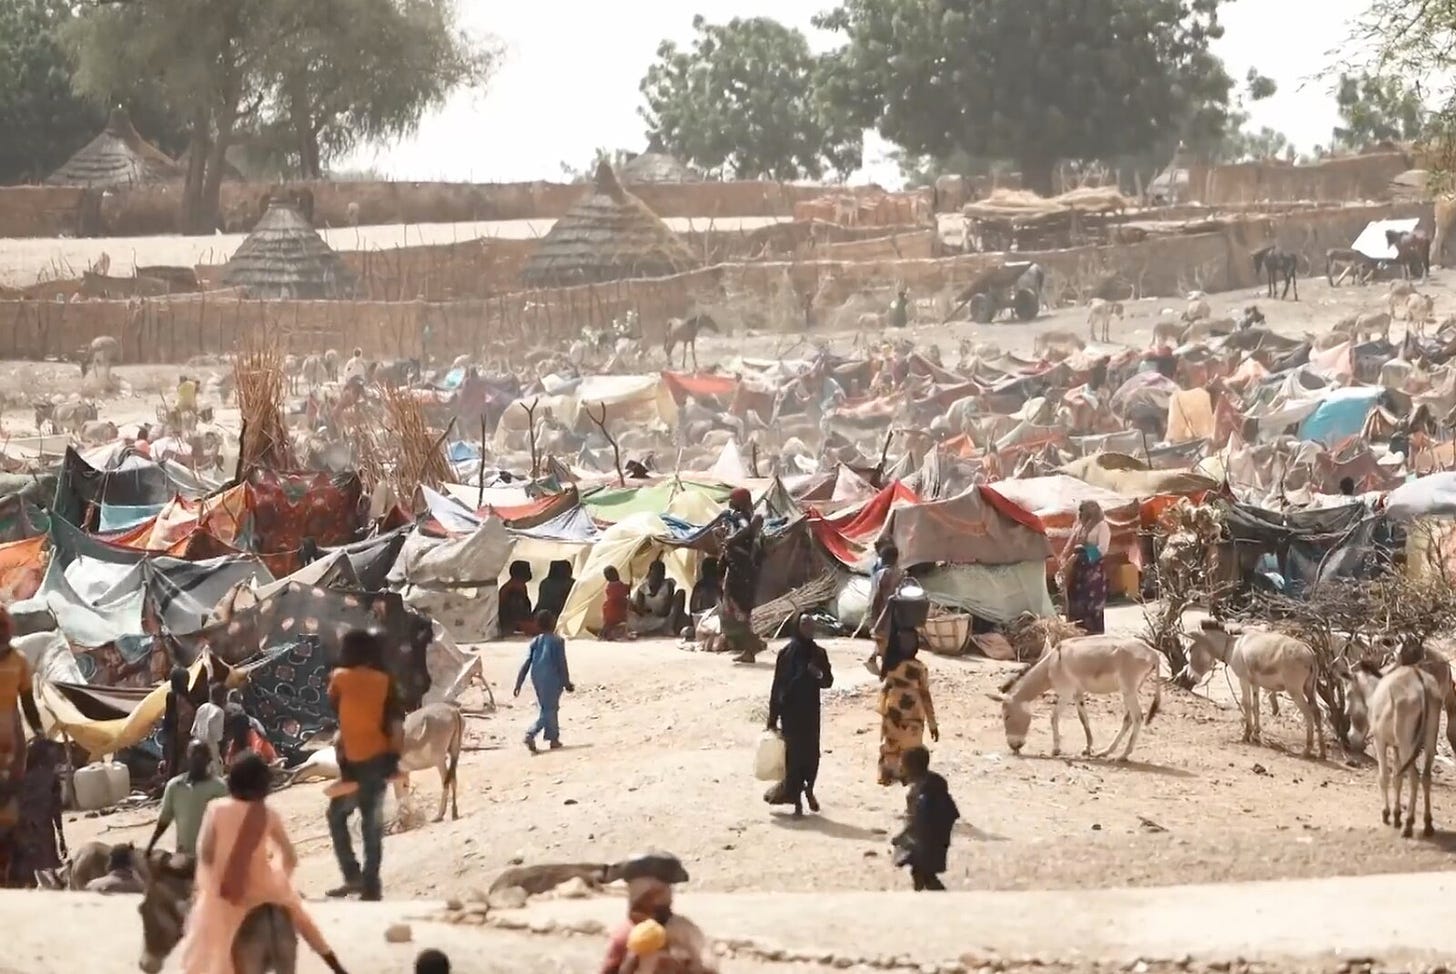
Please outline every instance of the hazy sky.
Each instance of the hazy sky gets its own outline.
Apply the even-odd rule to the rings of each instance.
[[[662,38],[690,41],[695,12],[717,22],[736,16],[770,16],[807,30],[813,14],[832,5],[832,0],[548,0],[459,0],[469,29],[496,35],[508,48],[505,64],[484,96],[461,96],[425,120],[416,136],[393,147],[361,151],[341,167],[371,167],[393,178],[415,180],[504,181],[559,178],[563,160],[582,168],[599,147],[641,150],[645,146],[638,85]],[[1225,0],[1223,18],[1227,31],[1217,50],[1237,79],[1252,65],[1279,82],[1278,95],[1253,107],[1253,122],[1284,131],[1300,149],[1328,143],[1336,118],[1328,83],[1313,76],[1339,60],[1334,53],[1347,38],[1347,20],[1364,9],[1364,0]],[[897,171],[884,157],[884,144],[873,138],[867,146],[865,177],[886,181]],[[829,39],[810,36],[819,47]]]

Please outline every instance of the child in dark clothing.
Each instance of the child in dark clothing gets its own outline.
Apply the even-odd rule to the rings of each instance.
[[[892,840],[895,847],[894,865],[910,867],[913,887],[916,891],[942,891],[946,889],[938,877],[947,869],[947,855],[952,829],[960,814],[943,776],[929,770],[930,753],[925,747],[913,747],[906,750],[901,757],[902,772],[908,785],[906,829]]]

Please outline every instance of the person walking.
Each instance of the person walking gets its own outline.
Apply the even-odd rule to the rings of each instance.
[[[0,881],[9,876],[19,836],[20,812],[20,795],[26,773],[26,750],[22,714],[34,737],[44,736],[33,693],[31,668],[25,656],[12,646],[13,622],[7,610],[0,606]]]
[[[205,810],[211,802],[228,794],[227,784],[213,773],[210,749],[200,741],[192,741],[188,748],[186,758],[187,770],[170,779],[164,789],[157,822],[146,852],[150,854],[163,834],[175,821],[176,827],[176,851],[190,856],[196,853],[197,840]]]
[[[820,762],[821,716],[821,691],[834,685],[828,654],[814,639],[814,620],[801,611],[793,621],[792,636],[778,654],[770,696],[767,728],[780,731],[785,747],[785,778],[764,797],[771,804],[793,805],[795,818],[802,817],[804,799],[815,814],[820,810],[814,789]]]
[[[165,697],[161,736],[163,752],[163,773],[169,777],[182,773],[185,767],[185,756],[190,740],[196,709],[190,700],[190,676],[187,670],[181,667],[174,667],[169,678],[169,689]]]
[[[904,778],[909,787],[907,794],[906,829],[894,839],[894,865],[910,867],[914,891],[943,891],[945,887],[938,876],[947,869],[947,856],[952,829],[960,814],[943,776],[929,770],[930,752],[921,746],[907,749],[901,758]]]
[[[892,625],[885,653],[878,710],[881,717],[881,732],[878,783],[886,787],[902,778],[901,758],[910,748],[923,747],[925,729],[929,729],[932,741],[939,741],[939,732],[928,682],[928,672],[923,662],[918,660],[919,634],[915,630]]]
[[[518,674],[513,693],[514,697],[519,697],[526,678],[530,676],[538,705],[538,717],[527,730],[523,741],[530,752],[537,753],[536,736],[543,733],[551,750],[561,749],[559,725],[559,706],[562,693],[575,691],[570,679],[564,639],[555,632],[555,619],[549,611],[537,613],[536,622],[538,633],[529,645],[527,656]]]
[[[299,936],[320,956],[330,971],[342,974],[343,968],[307,910],[292,880],[299,859],[280,816],[265,802],[270,790],[270,770],[260,756],[250,752],[241,756],[228,773],[228,795],[207,805],[199,831],[195,894],[181,945],[182,967],[185,974],[215,974],[233,969],[233,946],[239,927],[253,909],[268,904],[286,909]]]
[[[881,662],[885,654],[891,628],[891,602],[905,578],[905,572],[899,565],[899,550],[891,540],[883,539],[876,543],[877,557],[875,567],[872,572],[870,613],[871,633],[874,643],[870,656],[865,661],[866,668],[873,674],[879,675]]]
[[[63,807],[60,770],[65,757],[65,746],[36,735],[27,744],[26,768],[18,798],[19,812],[14,856],[9,877],[0,877],[1,885],[24,888],[35,888],[38,872],[58,869],[68,855],[62,816]]]
[[[1105,632],[1104,616],[1107,594],[1105,560],[1110,544],[1110,528],[1097,501],[1088,500],[1081,503],[1073,531],[1061,555],[1059,578],[1066,596],[1068,621],[1076,623],[1088,634],[1101,634]]]
[[[326,894],[335,898],[358,894],[365,900],[380,900],[382,893],[380,876],[383,828],[382,805],[389,779],[398,772],[402,721],[393,681],[383,666],[383,648],[376,635],[356,629],[342,637],[340,653],[342,665],[331,674],[328,692],[338,718],[339,728],[336,745],[341,784],[331,795],[327,816],[330,834],[344,883]],[[363,851],[362,867],[355,855],[347,822],[356,810],[360,814]]]
[[[222,756],[222,749],[225,725],[225,707],[227,696],[227,689],[224,683],[220,682],[211,686],[208,701],[197,708],[191,731],[191,740],[202,742],[208,748],[214,763],[213,774],[222,775],[226,769]]]

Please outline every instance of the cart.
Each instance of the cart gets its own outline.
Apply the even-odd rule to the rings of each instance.
[[[982,272],[962,291],[952,312],[944,321],[949,322],[962,308],[968,305],[971,319],[982,324],[992,322],[1002,311],[1011,310],[1016,319],[1024,322],[1034,320],[1039,313],[1039,297],[1031,288],[1020,286],[1021,279],[1032,266],[1032,261],[1017,261],[990,268]]]

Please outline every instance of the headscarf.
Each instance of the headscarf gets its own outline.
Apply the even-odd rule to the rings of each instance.
[[[751,493],[745,488],[739,487],[733,489],[730,493],[728,498],[730,507],[737,509],[752,509],[752,500]]]

